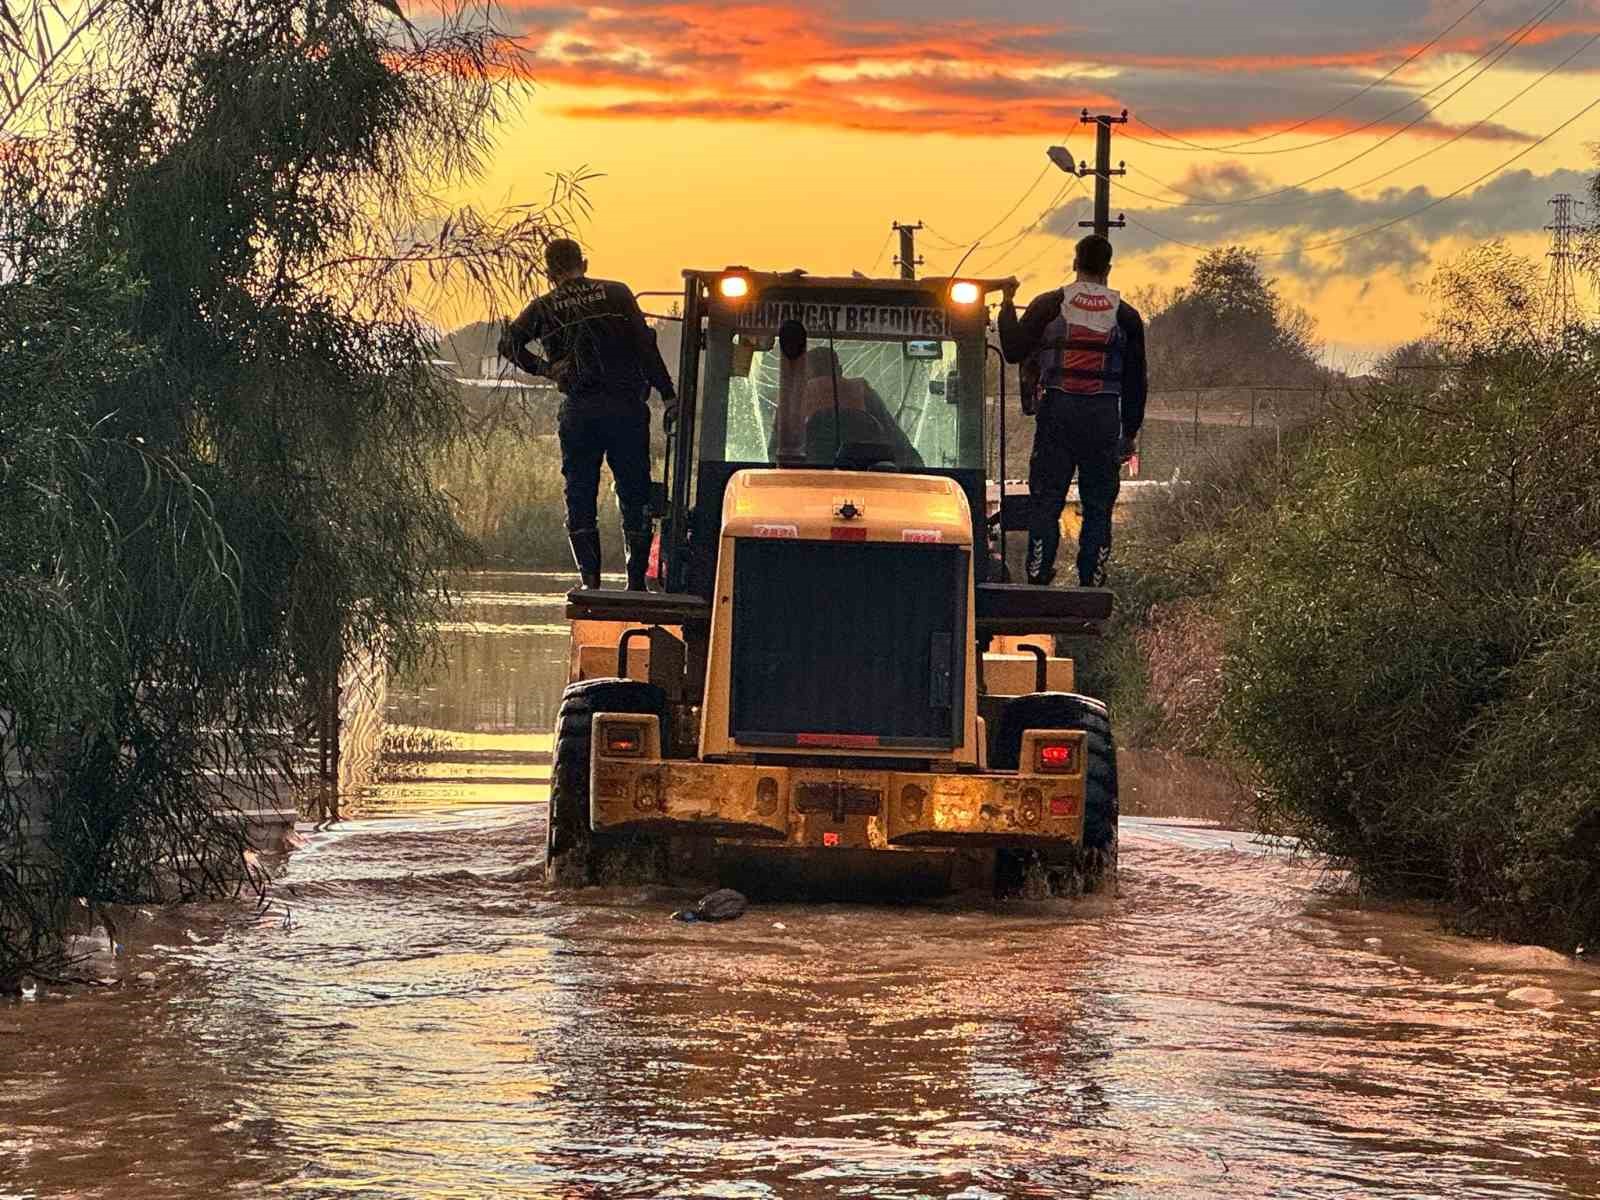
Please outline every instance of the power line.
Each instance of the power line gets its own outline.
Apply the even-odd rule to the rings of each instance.
[[[1295,183],[1247,197],[1236,197],[1225,200],[1204,200],[1171,185],[1155,181],[1176,194],[1188,197],[1185,202],[1179,203],[1142,193],[1124,184],[1124,188],[1145,199],[1168,204],[1172,207],[1223,208],[1251,204],[1296,192],[1311,184],[1319,182],[1377,151],[1402,136],[1431,115],[1431,111],[1425,111],[1368,148],[1333,166]],[[1448,141],[1417,157],[1414,162],[1468,135],[1563,66],[1565,62],[1541,77],[1469,128],[1459,132]],[[1444,98],[1440,103],[1448,102],[1498,64],[1499,59],[1484,65],[1478,73]],[[1403,169],[1408,163],[1384,171],[1356,187],[1366,187]],[[1565,61],[1570,61],[1600,38],[1598,34]],[[1555,1],[1539,20],[1547,19],[1564,0]],[[1518,43],[1532,33],[1535,27],[1531,26],[1521,33]],[[1307,203],[1310,198],[1300,198],[1286,203]],[[1514,48],[1514,44],[1501,53],[1501,60]]]
[[[1267,150],[1242,150],[1237,153],[1252,155],[1266,155],[1296,152],[1326,145],[1374,128],[1423,101],[1507,46],[1514,37],[1519,43],[1558,8],[1563,7],[1568,0],[1552,0],[1530,21],[1518,26],[1488,50],[1431,88],[1394,109],[1364,124],[1321,139],[1293,146]],[[1212,152],[1211,148],[1192,142],[1145,122],[1148,127],[1173,140],[1176,144],[1161,143],[1129,133],[1124,135],[1132,140],[1152,147],[1171,151]]]
[[[1141,124],[1178,141],[1184,145],[1195,149],[1222,152],[1258,144],[1296,131],[1336,113],[1390,80],[1435,46],[1484,6],[1487,0],[1477,0],[1441,32],[1419,47],[1392,69],[1330,108],[1288,126],[1251,139],[1214,146],[1205,146],[1179,138],[1140,118],[1134,118]]]
[[[1082,191],[1082,178],[1074,174],[1066,180],[1051,200],[1030,225],[1005,243],[1000,243],[989,248],[995,250],[1008,244],[1011,248],[1003,250],[978,273],[988,277],[1025,243],[1041,230],[1042,225],[1057,208],[1070,190]]]
[[[1019,274],[1024,273],[1054,248],[1060,251],[1064,247],[1055,247],[1048,244],[1025,262],[1013,270],[1012,274]],[[1081,198],[1072,212],[1075,219],[1078,214],[1082,212],[1085,201]],[[1128,219],[1124,214],[1124,219]]]
[[[1502,163],[1450,192],[1399,216],[1346,236],[1298,246],[1290,250],[1262,252],[1262,257],[1282,257],[1344,245],[1393,227],[1440,206],[1503,172],[1600,106],[1599,96],[1573,115]],[[1139,220],[1129,216],[1129,221],[1164,242],[1204,252],[1213,248],[1169,236]]]
[[[1047,164],[1012,206],[987,230],[974,242],[954,239],[924,224],[924,231],[932,233],[937,240],[950,250],[963,250],[968,254],[986,242],[988,237],[1017,211],[1049,173],[1051,165]]]
[[[1366,188],[1390,175],[1406,169],[1465,138],[1560,71],[1600,41],[1600,33],[1589,38],[1563,60],[1535,79],[1473,125],[1459,132],[1446,141],[1436,144],[1408,161],[1355,185],[1348,190],[1358,190]]]
[[[1036,178],[1006,213],[967,248],[951,273],[953,275],[959,273],[966,260],[985,243],[988,237],[1016,212],[1048,174],[1053,163],[1048,163]],[[1063,146],[1070,142],[1070,128],[1062,139]]]
[[[938,242],[948,249],[957,250],[963,249],[967,244],[951,238],[924,222],[923,227],[923,232],[931,236]]]
[[[1003,216],[992,225],[978,240],[980,245],[1003,224],[1013,216],[1049,173],[1052,164],[1047,164],[1029,187]]]
[[[867,274],[871,276],[875,275],[884,255],[895,235],[895,230],[892,225],[877,253]]]
[[[1039,224],[1056,208],[1067,192],[1075,186],[1081,186],[1081,181],[1075,184],[1076,176],[1067,178],[1035,220],[1010,237],[988,245],[989,250],[1000,250],[1027,239],[1035,233]]]

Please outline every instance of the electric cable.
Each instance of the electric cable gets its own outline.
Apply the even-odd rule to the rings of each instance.
[[[1295,183],[1246,197],[1234,197],[1227,200],[1205,200],[1158,180],[1158,184],[1179,195],[1189,197],[1183,202],[1175,202],[1140,191],[1124,183],[1119,188],[1142,198],[1177,208],[1221,208],[1249,205],[1301,190],[1338,172],[1398,139],[1432,114],[1431,110],[1422,113],[1369,147],[1339,163]],[[1435,149],[1441,149],[1468,135],[1555,71],[1560,67],[1553,69],[1495,110]],[[1444,98],[1440,103],[1448,102],[1498,64],[1499,59],[1484,65],[1478,73]],[[1364,187],[1402,169],[1405,164],[1381,173],[1358,187]],[[1534,30],[1530,27],[1523,32],[1517,43],[1505,48],[1500,56],[1501,60]],[[1554,0],[1541,20],[1545,19],[1567,0]],[[1569,62],[1597,39],[1592,39],[1565,61]],[[1285,203],[1307,203],[1306,197]],[[1148,174],[1140,171],[1141,176],[1148,178]],[[1280,204],[1263,207],[1284,207]]]
[[[967,243],[953,239],[937,230],[923,221],[923,232],[931,236],[946,248],[957,250],[962,249]]]
[[[1568,0],[1551,0],[1533,19],[1518,26],[1488,50],[1431,88],[1394,109],[1364,124],[1321,139],[1293,146],[1267,150],[1238,150],[1238,154],[1265,155],[1295,152],[1319,147],[1371,129],[1380,125],[1426,99],[1501,50],[1515,37],[1518,43],[1552,15],[1556,9],[1564,6]],[[1122,136],[1137,143],[1164,150],[1190,152],[1213,152],[1211,148],[1187,141],[1158,127],[1148,126],[1165,136],[1174,139],[1174,144],[1153,141],[1125,131]]]
[[[1298,246],[1289,250],[1260,252],[1263,257],[1285,257],[1306,252],[1330,248],[1351,243],[1401,224],[1435,208],[1502,173],[1600,106],[1600,97],[1596,97],[1573,115],[1497,166],[1451,191],[1399,216],[1345,236]],[[1129,222],[1167,243],[1204,252],[1213,248],[1169,236],[1138,219],[1129,216]]]
[[[967,249],[950,274],[953,277],[958,274],[968,258],[984,244],[990,235],[1015,213],[1046,177],[1054,164],[1052,161],[1046,165],[1026,190],[1005,214],[988,229]],[[1061,139],[1064,146],[1070,142],[1071,129]]]
[[[896,231],[891,224],[890,231],[886,236],[879,250],[872,263],[871,267],[867,273],[869,276],[875,275],[884,255],[888,248]]]
[[[1027,271],[1054,248],[1061,249],[1066,247],[1054,247],[1047,245],[1025,262],[1011,272],[1019,275]],[[1074,219],[1081,219],[1080,215],[1083,211],[1086,203],[1085,199],[1081,198],[1077,201],[1072,214]]]
[[[1473,125],[1459,132],[1446,141],[1438,143],[1408,161],[1344,190],[1351,191],[1364,189],[1391,175],[1406,169],[1463,139],[1556,74],[1600,41],[1600,34],[1594,34],[1564,59],[1528,84]]]
[[[1010,249],[1002,251],[997,257],[992,259],[979,273],[987,277],[992,277],[995,271],[1029,239],[1038,232],[1045,221],[1059,206],[1069,189],[1082,190],[1082,178],[1075,175],[1067,180],[1058,191],[1049,204],[1030,225],[1009,241],[1013,243]],[[1074,209],[1074,216],[1081,208],[1081,200],[1079,207]],[[1037,255],[1030,262],[1037,261]]]
[[[923,223],[923,232],[929,232],[949,250],[966,250],[961,262],[975,249],[984,244],[989,236],[1016,212],[1037,189],[1039,185],[1047,176],[1051,168],[1051,164],[1047,164],[1012,206],[968,248],[968,242],[954,240]]]
[[[1419,47],[1392,69],[1330,108],[1288,126],[1254,138],[1213,146],[1204,146],[1169,133],[1138,116],[1132,118],[1140,124],[1193,149],[1224,152],[1262,143],[1298,130],[1332,115],[1386,83],[1440,42],[1484,6],[1487,0],[1478,0],[1441,32]]]

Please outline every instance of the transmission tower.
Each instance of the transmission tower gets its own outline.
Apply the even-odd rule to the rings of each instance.
[[[1577,300],[1574,237],[1579,230],[1574,218],[1575,201],[1572,195],[1562,192],[1549,201],[1555,212],[1554,221],[1545,227],[1551,236],[1549,281],[1544,304],[1545,327],[1557,338],[1563,337],[1582,320]]]

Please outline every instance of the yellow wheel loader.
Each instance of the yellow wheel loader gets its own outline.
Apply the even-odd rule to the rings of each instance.
[[[828,278],[736,268],[685,271],[677,420],[669,429],[658,592],[575,589],[567,599],[572,632],[570,675],[556,730],[547,859],[552,880],[567,885],[682,877],[753,887],[821,880],[831,893],[987,888],[1074,893],[1108,887],[1116,875],[1117,785],[1114,741],[1105,704],[1072,691],[1072,662],[1054,655],[1054,637],[1096,633],[1112,611],[1109,591],[1005,584],[987,513],[986,299],[1004,280]]]

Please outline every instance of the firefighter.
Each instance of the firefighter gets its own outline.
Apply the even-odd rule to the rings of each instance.
[[[531,374],[552,377],[563,394],[558,423],[568,533],[574,559],[584,588],[599,588],[602,549],[597,526],[597,500],[602,457],[609,463],[622,519],[629,590],[644,590],[652,541],[649,389],[654,388],[663,399],[669,424],[676,404],[674,384],[631,290],[620,282],[591,279],[581,246],[569,239],[557,239],[546,248],[546,267],[551,288],[507,324],[499,343],[499,354]],[[526,344],[537,340],[544,356],[534,355]]]
[[[1107,285],[1112,256],[1110,241],[1092,234],[1077,242],[1074,282],[1034,298],[1019,319],[1014,304],[1016,281],[1005,286],[999,320],[1001,346],[1007,362],[1025,364],[1025,373],[1037,372],[1037,423],[1029,470],[1030,514],[1026,570],[1029,584],[1046,585],[1053,581],[1066,495],[1076,473],[1082,512],[1077,568],[1080,586],[1103,586],[1112,538],[1111,515],[1120,487],[1120,467],[1134,455],[1146,404],[1147,382],[1144,324],[1138,312]]]

